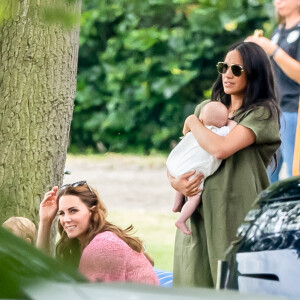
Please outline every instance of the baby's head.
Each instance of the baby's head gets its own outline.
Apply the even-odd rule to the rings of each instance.
[[[11,217],[2,224],[2,228],[3,227],[15,235],[21,238],[34,245],[36,240],[37,230],[35,224],[30,220],[26,218],[22,217]]]
[[[200,113],[199,118],[203,123],[206,126],[212,126],[219,127],[219,128],[226,125],[228,121],[228,111],[226,106],[220,102],[216,101],[211,101],[203,107]]]

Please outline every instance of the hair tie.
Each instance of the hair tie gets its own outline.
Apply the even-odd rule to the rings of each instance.
[[[270,57],[271,59],[275,59],[274,58],[280,48],[278,45],[277,47],[274,51]]]

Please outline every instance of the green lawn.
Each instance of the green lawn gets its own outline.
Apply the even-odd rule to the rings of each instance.
[[[135,229],[134,235],[139,237],[144,241],[147,251],[154,259],[155,263],[155,267],[169,271],[173,271],[173,259],[174,243],[176,228],[174,223],[177,216],[171,213],[169,214],[148,213],[136,211],[116,211],[110,210],[108,217],[109,221],[123,228],[127,227],[132,224]]]

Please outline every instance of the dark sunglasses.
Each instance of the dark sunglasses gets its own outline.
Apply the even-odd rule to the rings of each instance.
[[[225,62],[218,62],[216,66],[217,66],[217,70],[219,74],[225,74],[229,68],[231,68],[232,74],[237,77],[241,76],[244,71],[244,69],[241,65],[235,64],[229,64]]]
[[[82,186],[86,184],[91,193],[95,196],[95,194],[92,189],[86,181],[80,181],[70,184],[65,184],[61,186],[60,190],[64,190],[66,188],[71,186],[72,187]]]

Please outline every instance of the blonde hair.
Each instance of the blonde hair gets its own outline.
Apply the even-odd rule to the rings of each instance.
[[[106,220],[107,215],[107,211],[96,190],[86,184],[74,187],[72,186],[68,186],[58,193],[58,201],[62,196],[71,195],[79,197],[82,202],[90,209],[91,215],[89,225],[83,242],[80,245],[78,239],[69,239],[59,220],[58,223],[58,230],[61,237],[56,248],[56,253],[57,257],[72,263],[78,264],[81,254],[83,250],[97,234],[106,231],[110,231],[114,233],[125,242],[127,243],[130,248],[140,253],[144,253],[143,243],[140,239],[131,235],[133,229],[132,225],[124,230]]]
[[[29,241],[30,239],[31,244],[35,244],[37,233],[37,229],[35,225],[32,221],[27,218],[23,217],[11,217],[2,224],[2,228],[3,227],[15,235],[23,239]]]

